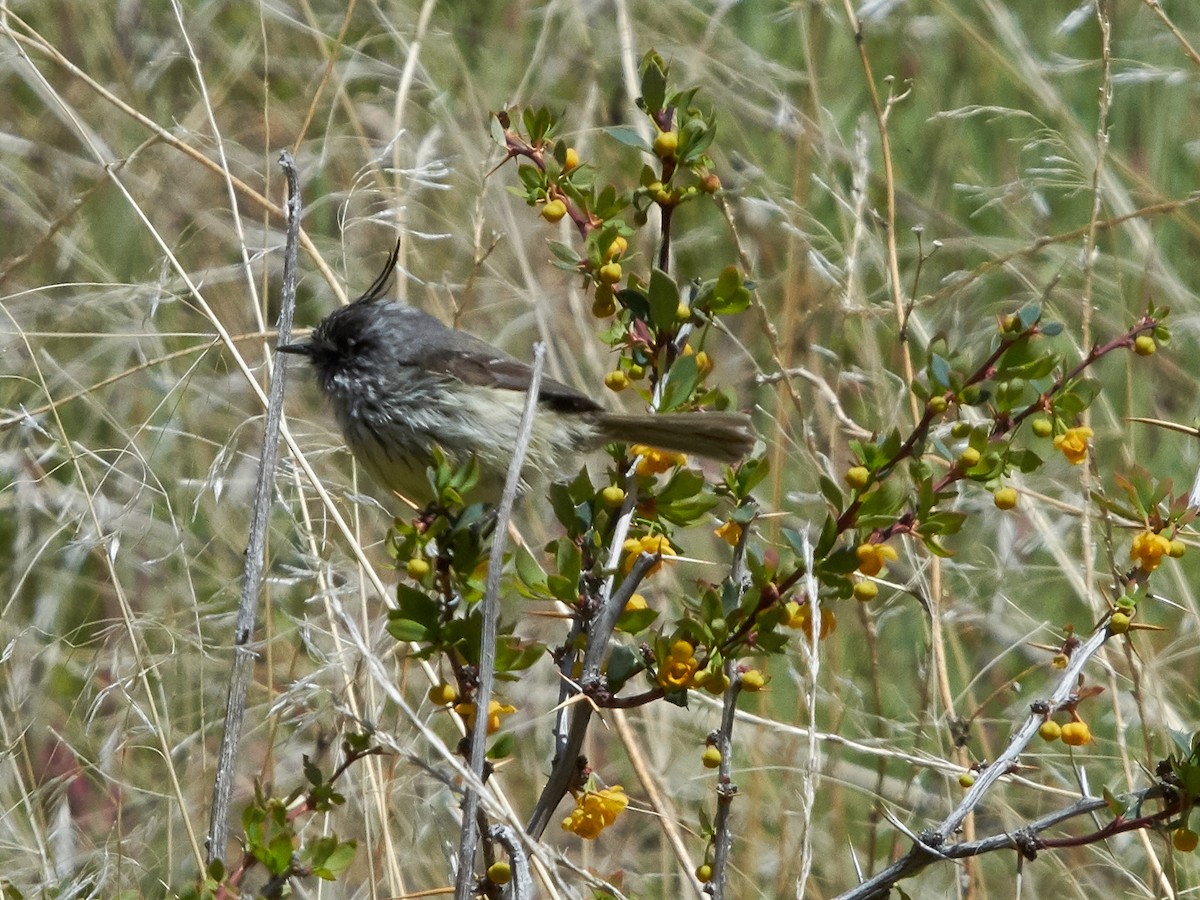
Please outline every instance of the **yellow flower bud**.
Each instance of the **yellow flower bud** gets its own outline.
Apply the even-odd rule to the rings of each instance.
[[[853,490],[862,490],[870,483],[871,475],[870,471],[864,466],[856,466],[849,469],[844,477],[846,482]]]
[[[1052,742],[1057,740],[1061,737],[1062,731],[1062,727],[1057,723],[1051,720],[1048,720],[1040,726],[1038,733],[1041,738],[1047,742]]]
[[[619,370],[614,370],[605,375],[604,379],[604,383],[607,388],[615,392],[620,392],[628,387],[629,381],[625,373]]]
[[[600,492],[601,500],[604,506],[608,508],[613,509],[620,507],[624,501],[626,493],[623,489],[615,485],[609,485]]]
[[[757,692],[763,688],[769,679],[762,672],[756,669],[751,669],[739,675],[739,682],[742,689],[747,692]]]
[[[1003,510],[1010,510],[1016,507],[1018,503],[1018,493],[1013,487],[1004,487],[996,490],[993,496],[994,503],[997,508]]]
[[[853,588],[853,594],[856,600],[863,602],[868,602],[875,599],[879,592],[878,586],[873,581],[858,581]]]

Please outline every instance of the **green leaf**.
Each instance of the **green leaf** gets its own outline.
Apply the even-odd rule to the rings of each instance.
[[[435,632],[421,623],[410,619],[400,618],[393,618],[389,617],[387,628],[388,633],[399,642],[425,642],[433,639]]]
[[[1035,303],[1022,308],[1018,313],[1018,320],[1020,321],[1022,330],[1026,330],[1036,323],[1040,318],[1042,313],[1040,305]]]
[[[1024,450],[1022,451],[1013,451],[1008,456],[1008,463],[1024,474],[1032,473],[1041,467],[1043,460],[1034,451]]]
[[[356,854],[356,843],[353,839],[340,843],[334,851],[325,860],[323,868],[328,874],[329,880],[334,880],[346,870],[352,862]]]
[[[686,709],[688,706],[688,692],[685,688],[666,691],[663,698],[667,703]]]
[[[709,121],[698,117],[689,120],[681,130],[681,144],[679,155],[683,163],[692,163],[699,159],[713,142],[717,132],[715,121]]]
[[[1193,735],[1188,732],[1176,729],[1168,729],[1168,733],[1172,741],[1185,757],[1190,756],[1193,751]]]
[[[823,524],[820,536],[814,549],[814,558],[819,558],[827,554],[833,546],[838,534],[836,517],[832,515],[826,518]]]
[[[737,470],[736,479],[736,495],[739,500],[748,497],[753,489],[769,474],[770,468],[768,460],[764,457],[746,459]]]
[[[565,484],[556,482],[550,486],[548,495],[552,509],[558,522],[567,530],[568,534],[578,534],[581,523],[577,521],[575,510],[576,506],[570,495],[569,489]]]
[[[321,785],[324,781],[324,777],[322,772],[319,767],[315,765],[307,754],[302,754],[302,767],[305,778],[312,785]]]
[[[844,498],[840,486],[832,479],[826,475],[822,474],[819,479],[819,483],[821,494],[833,510],[840,513],[843,507]]]
[[[573,248],[561,242],[550,240],[548,242],[549,248],[554,256],[560,261],[571,266],[573,268],[578,266],[581,262],[580,258]]]
[[[422,591],[405,583],[399,583],[396,588],[397,604],[397,609],[391,612],[398,618],[408,618],[425,625],[432,626],[438,622],[441,610],[440,602]]]
[[[516,635],[506,635],[498,639],[496,650],[496,672],[522,671],[531,668],[543,654],[546,649],[545,645],[538,643],[524,644]]]
[[[518,577],[525,585],[536,590],[546,590],[546,574],[544,570],[529,550],[527,546],[523,544],[516,549],[514,560]]]
[[[689,401],[694,393],[700,378],[699,368],[695,356],[681,356],[675,362],[671,369],[660,403],[661,412],[669,412],[678,408]]]
[[[857,526],[864,529],[871,529],[891,524],[896,519],[898,511],[906,498],[904,489],[893,481],[885,481],[864,497],[855,520]]]
[[[624,612],[620,615],[616,624],[616,629],[629,634],[637,634],[649,627],[658,617],[659,613],[652,609],[646,608],[632,610]],[[610,661],[609,679],[612,680],[611,662]]]
[[[730,519],[743,528],[748,525],[756,519],[760,511],[756,502],[752,500],[748,500],[736,508],[731,515]]]
[[[578,582],[581,572],[582,563],[580,549],[573,541],[566,539],[560,539],[557,543],[555,554],[555,561],[559,576],[566,578],[574,583]]]
[[[859,564],[855,550],[848,548],[843,548],[831,554],[817,564],[816,569],[821,575],[846,575],[856,570]]]
[[[489,118],[489,131],[492,138],[500,147],[507,148],[507,140],[504,127],[501,123],[498,115],[494,114]]]
[[[686,527],[695,523],[706,513],[719,503],[719,498],[712,495],[698,495],[691,498],[668,504],[657,503],[656,509],[658,516],[662,519],[677,525]]]
[[[565,603],[571,604],[577,601],[579,593],[577,580],[559,575],[551,575],[547,578],[547,587],[550,594],[557,599]]]
[[[652,152],[652,146],[635,129],[624,126],[617,126],[603,129],[605,133],[622,144],[647,152]]]
[[[609,688],[615,693],[633,676],[644,670],[645,666],[641,656],[625,645],[616,645],[610,653],[606,670],[606,676]],[[636,612],[650,612],[646,610]]]
[[[1112,793],[1106,785],[1101,793],[1111,814],[1116,817],[1122,817],[1130,810],[1131,806],[1128,798],[1123,799]]]
[[[1006,375],[1012,377],[1018,377],[1032,381],[1044,378],[1054,371],[1059,364],[1060,360],[1057,354],[1050,353],[1041,355],[1019,365],[1008,367],[1004,370]]]
[[[949,362],[940,355],[935,353],[931,357],[928,368],[931,381],[942,391],[948,390],[951,386],[951,368]]]
[[[643,58],[641,78],[641,91],[642,107],[648,114],[653,115],[662,110],[666,95],[667,78],[662,58],[652,51]]]
[[[800,559],[804,559],[804,540],[803,535],[796,530],[788,527],[782,527],[780,530],[780,535],[787,543],[795,555]]]
[[[546,182],[544,173],[535,166],[527,164],[518,165],[518,177],[521,182],[529,192],[537,192],[545,189]]]
[[[706,483],[704,477],[696,471],[688,469],[678,469],[660,491],[657,496],[658,503],[670,503],[693,498],[704,489]]]
[[[626,288],[616,292],[615,296],[619,304],[627,310],[635,320],[649,321],[650,315],[649,306],[643,291],[635,288]],[[626,330],[625,326],[617,325],[617,332],[621,342],[625,340]]]
[[[665,272],[656,267],[652,269],[647,293],[649,304],[651,324],[661,331],[668,332],[673,331],[676,324],[676,317],[680,302],[679,288],[673,279]]]
[[[512,756],[515,746],[515,735],[510,731],[505,731],[493,742],[485,754],[487,758],[495,760],[508,758]]]
[[[942,558],[952,558],[954,553],[943,546],[932,536],[922,534],[921,537],[923,543],[928,550],[935,555]]]
[[[917,531],[923,537],[930,535],[952,535],[958,533],[967,517],[964,513],[943,511],[933,513],[924,519],[918,527]]]
[[[705,299],[698,305],[707,306],[714,314],[721,315],[737,314],[747,308],[751,298],[742,275],[736,267],[731,265],[724,268],[716,280],[706,290],[702,290],[700,296]]]

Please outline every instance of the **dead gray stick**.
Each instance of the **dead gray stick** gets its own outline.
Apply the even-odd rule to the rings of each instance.
[[[732,736],[741,684],[733,659],[725,659],[721,670],[730,682],[723,695],[723,710],[721,724],[716,734],[716,745],[721,754],[716,791],[717,807],[713,822],[713,847],[712,873],[705,889],[713,900],[724,900],[727,876],[733,843],[733,833],[731,825],[733,799],[737,796],[737,788],[732,778],[733,770],[732,764],[733,750]],[[745,557],[746,549],[751,530],[748,524],[743,527],[735,549],[730,569],[729,582],[737,592],[739,604],[749,585],[749,580]]]
[[[230,678],[223,734],[219,750],[206,850],[207,863],[224,858],[233,781],[248,688],[255,652],[251,643],[256,627],[257,604],[263,578],[265,538],[268,516],[274,492],[274,480],[285,380],[285,366],[276,365],[271,383],[247,548],[244,557],[244,575],[234,631],[234,659]],[[292,156],[285,149],[278,159],[288,184],[287,224],[278,336],[278,344],[288,343],[294,315],[298,240],[301,205],[297,174]]]
[[[499,609],[499,595],[501,572],[508,528],[532,432],[545,356],[545,345],[540,342],[534,345],[534,356],[528,392],[503,494],[498,508],[484,597],[482,604],[482,627],[479,670],[475,698],[475,713],[470,742],[469,767],[479,781],[483,781],[484,755],[490,699],[494,675]],[[474,857],[478,837],[476,824],[479,796],[472,784],[468,782],[464,797],[455,891],[455,900],[470,900],[474,887]]]
[[[526,832],[534,839],[540,839],[556,807],[579,776],[579,757],[593,712],[593,705],[585,699],[571,704],[572,710],[565,741],[554,760],[552,770],[526,826]],[[584,657],[579,685],[572,688],[572,697],[603,684],[600,668],[619,614],[642,580],[653,566],[660,561],[660,557],[642,551],[636,559],[630,571],[615,592],[608,597],[602,610],[587,626],[588,644]],[[604,622],[603,629],[597,622],[602,616]]]
[[[956,845],[946,843],[995,782],[1009,772],[1046,718],[1046,713],[1034,711],[1009,739],[1008,744],[995,761],[976,774],[976,780],[958,805],[936,829],[921,833],[907,854],[866,881],[839,895],[835,900],[867,900],[871,898],[886,897],[897,882],[918,872],[935,860],[956,857]],[[1045,709],[1052,713],[1069,700],[1071,693],[1077,689],[1079,676],[1085,666],[1111,636],[1107,627],[1100,627],[1072,652],[1067,668],[1063,672],[1054,691],[1043,703]],[[992,848],[984,843],[982,852]]]

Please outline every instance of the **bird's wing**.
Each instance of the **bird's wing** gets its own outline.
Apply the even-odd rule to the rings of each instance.
[[[448,350],[436,354],[426,361],[429,368],[451,376],[466,384],[526,392],[531,380],[532,370],[530,366],[483,344],[489,352],[464,352]],[[560,382],[543,377],[540,384],[539,400],[560,411],[579,412],[601,411],[602,407],[586,395]]]

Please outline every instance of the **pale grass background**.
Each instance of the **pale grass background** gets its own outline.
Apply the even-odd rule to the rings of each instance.
[[[883,159],[853,35],[841,4],[636,2],[334,3],[56,3],[0,5],[0,308],[2,315],[0,534],[7,588],[0,596],[0,876],[31,896],[161,896],[192,878],[207,812],[263,407],[248,379],[266,379],[263,331],[275,319],[281,224],[231,178],[278,202],[278,150],[293,148],[305,187],[305,227],[317,255],[301,253],[301,326],[369,283],[401,228],[403,295],[522,356],[536,337],[550,341],[550,374],[598,394],[609,363],[579,285],[549,265],[545,241],[572,236],[542,222],[504,189],[517,180],[488,137],[488,113],[507,105],[549,104],[584,159],[631,184],[641,163],[600,129],[635,121],[633,69],[651,46],[720,113],[716,161],[784,361],[809,373],[795,382],[800,413],[780,388],[753,381],[778,369],[754,313],[735,318],[716,353],[718,375],[756,415],[775,470],[760,492],[774,524],[820,523],[817,472],[838,476],[850,459],[833,403],[869,432],[911,422],[885,266]],[[1094,9],[1041,2],[864,3],[868,55],[881,91],[912,92],[889,113],[903,291],[916,295],[915,350],[939,332],[979,356],[1002,315],[1038,297],[1056,277],[1048,311],[1068,326],[1057,344],[1072,362],[1087,343],[1116,334],[1152,299],[1171,306],[1175,341],[1149,361],[1118,353],[1099,364],[1095,489],[1138,463],[1186,490],[1198,466],[1194,439],[1125,423],[1128,415],[1195,420],[1198,216],[1184,201],[1197,188],[1200,8],[1191,2],[1118,4],[1111,16],[1109,146],[1097,154],[1102,41]],[[967,486],[958,505],[973,516],[939,573],[944,692],[931,659],[929,620],[912,593],[886,589],[868,612],[845,607],[817,674],[818,726],[853,743],[817,741],[816,776],[807,781],[807,669],[798,650],[768,662],[775,679],[737,727],[733,897],[832,896],[908,843],[875,809],[879,801],[914,833],[943,817],[959,796],[948,720],[974,715],[969,758],[988,759],[1053,676],[1035,643],[1054,643],[1066,622],[1087,630],[1101,613],[1108,571],[1127,562],[1127,533],[1081,517],[1084,473],[1052,458],[1012,514],[998,515],[985,491]],[[383,603],[356,565],[353,548],[285,449],[270,543],[270,581],[241,768],[240,803],[260,778],[282,795],[299,785],[302,753],[330,768],[340,732],[364,718],[399,752],[356,767],[345,779],[346,808],[307,827],[359,838],[359,856],[341,884],[303,884],[300,896],[390,897],[447,885],[455,800],[404,753],[438,766],[458,733],[423,701],[426,675],[382,633]],[[1083,707],[1098,742],[1069,759],[1061,745],[1034,748],[1024,782],[999,788],[975,822],[980,836],[1016,826],[1088,789],[1146,786],[1145,770],[1170,749],[1165,728],[1195,729],[1199,712],[1195,551],[1154,576],[1161,597],[1142,611],[1165,632],[1137,636],[1135,653],[1113,644],[1088,676],[1107,691]],[[624,784],[638,807],[592,846],[550,829],[551,844],[640,897],[683,897],[691,882],[665,840],[663,816],[683,829],[691,863],[700,862],[699,810],[713,811],[713,777],[698,761],[718,710],[701,700],[686,711],[662,705],[628,715],[631,740],[598,728],[587,752],[608,781]],[[980,862],[975,896],[1158,896],[1195,887],[1200,870],[1156,838],[1127,837],[1027,863],[1020,885],[1011,853]],[[290,384],[290,429],[383,581],[392,582],[380,544],[388,518],[353,473],[308,380],[298,370]],[[554,681],[543,667],[507,691],[519,752],[500,772],[504,793],[523,819],[546,772]],[[676,274],[710,275],[735,256],[730,231],[712,208],[680,216]],[[933,590],[931,559],[909,545],[891,579],[924,595]],[[721,571],[698,563],[652,583],[650,602],[670,611],[691,579]],[[914,896],[952,896],[962,870],[940,865],[905,887]],[[1083,249],[1096,200],[1099,220],[1176,202],[1097,232],[1090,268]],[[628,759],[638,752],[669,805],[654,813]],[[690,556],[720,560],[722,546],[702,530],[680,537]],[[561,633],[511,600],[525,635]],[[585,880],[561,867],[557,890],[579,896]],[[537,542],[550,524],[532,508],[524,524]],[[925,251],[942,244],[917,275],[917,225]]]

